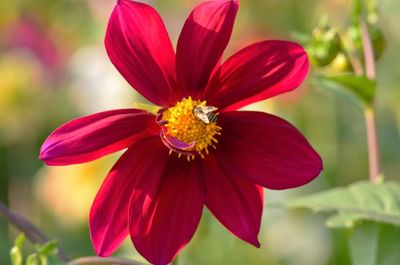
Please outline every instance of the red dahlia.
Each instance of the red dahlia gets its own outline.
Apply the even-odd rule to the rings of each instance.
[[[308,73],[309,63],[304,49],[296,43],[275,40],[256,43],[239,51],[221,64],[221,58],[230,38],[239,4],[237,0],[219,0],[202,3],[191,12],[181,32],[175,53],[162,19],[154,9],[146,4],[127,0],[119,0],[110,18],[105,39],[105,44],[110,60],[130,84],[147,99],[161,108],[157,115],[138,109],[125,109],[108,111],[73,120],[54,131],[47,139],[41,149],[40,158],[49,165],[65,165],[88,162],[118,150],[127,149],[112,169],[98,192],[90,212],[90,228],[92,241],[97,255],[110,256],[128,235],[139,252],[150,262],[157,265],[164,265],[171,261],[180,249],[189,242],[197,228],[204,206],[233,234],[257,247],[263,204],[263,187],[271,189],[285,189],[301,186],[313,180],[321,172],[322,164],[320,157],[299,131],[283,119],[266,113],[251,111],[236,111],[241,107],[294,89],[300,85]]]

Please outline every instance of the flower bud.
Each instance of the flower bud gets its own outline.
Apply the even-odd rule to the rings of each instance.
[[[324,69],[325,71],[325,73],[334,74],[349,72],[351,71],[351,65],[346,55],[341,52],[336,56],[336,57],[329,65],[329,66]]]
[[[311,63],[316,66],[321,67],[329,65],[336,57],[340,51],[340,38],[337,32],[337,29],[329,26],[323,27],[318,27],[314,29],[311,42],[308,47],[308,51]]]
[[[374,56],[375,60],[378,60],[382,55],[386,47],[386,41],[384,36],[380,28],[375,24],[372,24],[368,25],[368,28],[371,40],[374,51]]]

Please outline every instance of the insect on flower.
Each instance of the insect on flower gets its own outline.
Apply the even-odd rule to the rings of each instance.
[[[137,250],[150,262],[157,265],[167,265],[191,239],[197,228],[204,206],[230,231],[239,238],[257,247],[263,204],[263,187],[280,190],[297,187],[312,181],[322,170],[322,159],[298,130],[286,121],[273,115],[254,111],[236,111],[243,106],[293,90],[301,84],[308,74],[309,62],[303,47],[293,42],[275,40],[258,42],[243,49],[221,63],[223,53],[230,39],[239,5],[239,0],[218,0],[203,2],[192,11],[182,29],[175,52],[162,20],[156,11],[147,4],[126,0],[119,0],[111,15],[105,38],[105,45],[110,60],[130,84],[147,99],[161,108],[156,115],[140,109],[123,109],[102,112],[74,120],[61,126],[48,137],[41,148],[40,158],[49,165],[63,165],[83,163],[120,150],[127,149],[105,179],[93,202],[89,218],[91,238],[96,254],[109,257],[129,235]]]
[[[217,116],[214,112],[218,109],[215,107],[211,106],[207,106],[196,105],[193,109],[193,114],[202,121],[207,124],[208,124],[211,122],[216,123],[217,121]]]

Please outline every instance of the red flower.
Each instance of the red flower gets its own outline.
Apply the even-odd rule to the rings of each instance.
[[[221,64],[221,58],[230,38],[238,6],[238,0],[219,0],[202,3],[192,11],[182,30],[175,53],[162,20],[155,10],[146,4],[125,0],[119,0],[111,16],[105,39],[105,45],[111,61],[131,85],[151,102],[162,107],[156,117],[144,110],[130,109],[107,111],[74,120],[62,126],[50,135],[42,146],[40,158],[49,165],[63,165],[87,162],[116,151],[128,148],[108,175],[95,198],[90,214],[90,228],[92,241],[97,255],[110,256],[128,235],[139,252],[153,264],[164,265],[171,261],[176,254],[193,236],[205,205],[223,225],[235,235],[259,248],[258,236],[263,206],[263,187],[271,189],[285,189],[301,186],[313,180],[322,170],[322,161],[301,133],[288,122],[269,114],[251,111],[235,111],[242,106],[292,90],[301,84],[308,72],[309,64],[305,50],[297,44],[285,41],[265,41],[254,44],[238,52]]]

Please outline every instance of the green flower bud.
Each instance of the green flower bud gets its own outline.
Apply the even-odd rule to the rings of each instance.
[[[350,72],[351,70],[351,65],[347,57],[343,53],[339,53],[336,57],[327,68],[323,69],[327,72],[325,73],[329,73],[333,75],[340,73]]]
[[[318,27],[314,29],[311,43],[308,46],[308,52],[310,59],[311,63],[316,66],[321,67],[329,65],[336,57],[340,51],[340,38],[336,30],[338,29],[327,26],[322,27]]]
[[[375,60],[378,60],[382,55],[386,47],[386,41],[384,36],[382,32],[379,27],[375,24],[370,24],[368,27],[369,32],[372,44],[374,50],[374,54]]]

